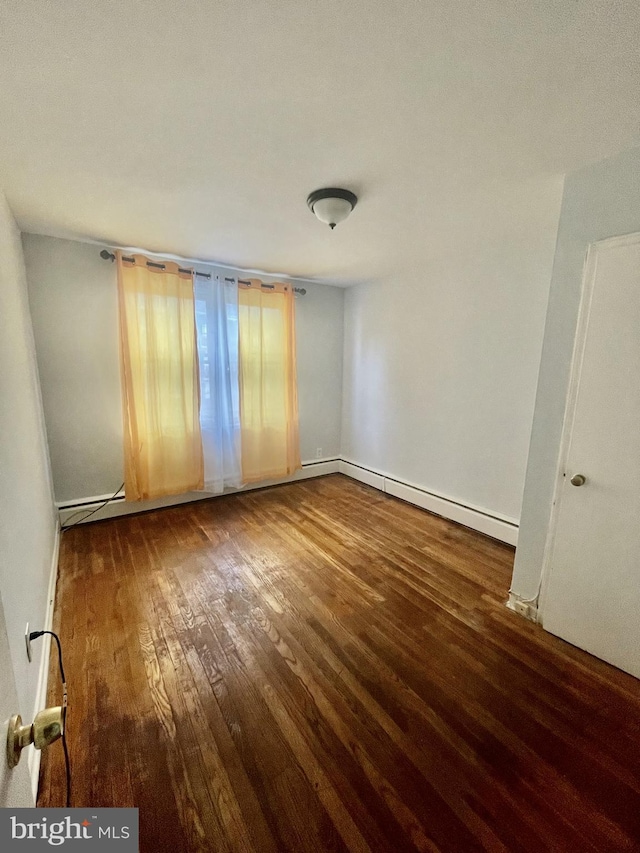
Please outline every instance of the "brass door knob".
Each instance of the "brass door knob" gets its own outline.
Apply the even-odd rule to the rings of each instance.
[[[23,725],[21,715],[14,715],[10,720],[7,733],[7,748],[6,752],[8,765],[11,769],[18,764],[23,749],[33,742],[36,749],[43,749],[61,737],[64,732],[64,712],[61,706],[44,709],[38,713],[31,725]]]
[[[570,481],[573,486],[579,487],[585,484],[587,478],[583,475],[578,473],[571,477]]]

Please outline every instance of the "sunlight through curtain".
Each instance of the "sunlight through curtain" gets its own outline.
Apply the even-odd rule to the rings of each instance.
[[[227,487],[238,487],[242,484],[238,374],[238,293],[236,280],[215,279],[196,279],[195,285],[197,334],[201,396],[200,420],[204,457],[204,481],[207,492],[220,493]]]
[[[126,500],[138,500],[202,489],[204,484],[203,452],[199,419],[199,381],[194,308],[193,273],[180,272],[177,264],[165,260],[160,268],[147,265],[147,258],[136,254],[132,262],[123,259],[122,252],[117,251],[119,308],[120,354],[122,381],[124,432],[125,490]]]
[[[278,283],[263,288],[258,280],[252,280],[250,285],[240,283],[238,287],[240,407],[242,447],[242,473],[244,482],[254,482],[288,475],[301,468],[298,423],[294,294],[291,285]]]

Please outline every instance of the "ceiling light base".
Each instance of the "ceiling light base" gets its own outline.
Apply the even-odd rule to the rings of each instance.
[[[311,192],[306,200],[310,209],[319,220],[328,225],[333,230],[337,224],[347,218],[357,203],[357,196],[349,190],[338,188],[324,188]]]

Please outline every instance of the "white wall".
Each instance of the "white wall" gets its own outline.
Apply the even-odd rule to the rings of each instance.
[[[337,287],[299,282],[307,291],[306,295],[296,298],[296,318],[298,393],[300,428],[301,454],[302,461],[316,460],[319,449],[323,458],[335,458],[341,455],[341,429],[343,352],[344,289]]]
[[[56,528],[45,433],[20,236],[4,196],[0,193],[0,584],[1,608],[5,615],[0,614],[0,675],[3,697],[2,714],[7,713],[6,702],[10,696],[16,703],[9,713],[21,713],[25,722],[32,720],[38,691],[40,662],[45,645],[41,639],[34,644],[35,658],[30,665],[27,659],[24,640],[25,623],[29,622],[32,630],[44,628],[48,610],[48,587],[56,545]],[[4,760],[0,761],[0,805],[30,805],[25,799],[26,760],[24,758],[9,779]],[[13,696],[9,666],[14,673],[17,696]],[[5,744],[5,726],[0,729],[0,744]]]
[[[525,599],[532,598],[538,593],[551,510],[575,333],[580,301],[584,261],[588,245],[597,240],[640,231],[640,148],[636,148],[566,176],[544,338],[544,342],[526,478],[520,533],[512,583],[512,592]]]
[[[115,273],[114,265],[99,259],[100,247],[47,237],[23,234],[28,284],[56,499],[63,500],[114,492],[123,480],[122,423],[118,353],[118,327]]]
[[[486,195],[463,222],[451,222],[441,252],[418,265],[408,265],[379,283],[357,285],[346,292],[342,456],[351,461],[511,520],[519,518],[544,321],[563,181],[555,177],[522,186],[506,186]],[[441,233],[448,223],[438,222]]]
[[[24,233],[23,238],[29,288],[56,497],[57,501],[70,501],[114,492],[123,480],[122,425],[118,347],[116,265],[99,258],[100,246]],[[302,282],[308,293],[296,298],[297,342],[301,452],[303,461],[314,461],[319,447],[324,458],[338,457],[340,449],[342,382],[343,292],[340,288]],[[220,275],[238,275],[224,268],[196,264],[195,269]]]

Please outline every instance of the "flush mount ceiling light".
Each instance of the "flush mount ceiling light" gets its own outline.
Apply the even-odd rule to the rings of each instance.
[[[307,199],[307,203],[310,209],[320,221],[328,225],[333,230],[337,224],[347,218],[357,203],[357,198],[355,194],[347,190],[338,188],[323,188],[310,193]]]

